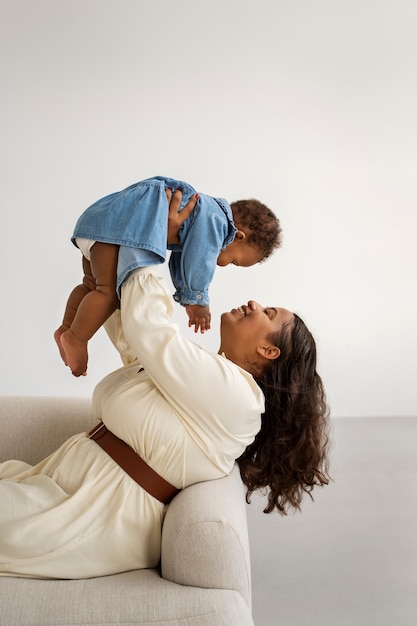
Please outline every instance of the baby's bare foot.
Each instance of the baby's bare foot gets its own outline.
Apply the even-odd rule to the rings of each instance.
[[[57,345],[59,349],[60,355],[65,365],[68,365],[67,358],[64,350],[61,344],[61,338],[62,334],[69,328],[61,325],[54,333],[54,338]]]
[[[70,329],[61,334],[60,341],[62,347],[65,353],[67,364],[70,368],[73,375],[77,377],[81,376],[86,376],[87,372],[87,363],[88,359],[87,342],[83,342],[74,335]]]

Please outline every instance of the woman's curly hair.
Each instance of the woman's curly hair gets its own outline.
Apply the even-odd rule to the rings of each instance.
[[[276,248],[280,247],[282,242],[281,237],[281,227],[278,219],[271,209],[256,199],[249,199],[245,200],[239,200],[231,203],[231,207],[235,224],[240,229],[245,228],[250,231],[247,241],[250,245],[256,246],[262,253],[262,258],[261,262],[265,260],[274,252]]]
[[[254,441],[237,460],[243,481],[247,488],[246,498],[249,503],[252,492],[259,489],[267,491],[268,503],[263,512],[270,513],[276,508],[281,514],[286,514],[288,509],[300,510],[304,493],[311,495],[314,486],[328,484],[329,415],[322,381],[316,370],[316,347],[314,339],[302,320],[295,314],[293,323],[286,324],[281,331],[268,337],[281,351],[280,356],[264,369],[260,377],[255,377],[265,396],[265,411],[262,416],[261,428]]]

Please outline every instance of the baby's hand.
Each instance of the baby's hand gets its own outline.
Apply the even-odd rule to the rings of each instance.
[[[194,305],[189,304],[184,306],[185,307],[189,320],[188,326],[190,327],[194,325],[194,332],[197,333],[199,329],[203,335],[205,331],[210,329],[211,315],[210,311],[208,306]]]

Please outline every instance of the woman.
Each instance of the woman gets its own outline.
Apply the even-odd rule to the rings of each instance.
[[[221,315],[221,344],[218,354],[210,353],[182,337],[172,319],[173,299],[154,267],[136,269],[122,286],[121,308],[108,321],[107,330],[126,365],[101,380],[93,394],[93,411],[111,432],[126,443],[170,485],[179,490],[196,482],[218,478],[230,473],[237,458],[249,494],[257,488],[269,488],[267,513],[276,508],[282,512],[291,507],[299,508],[303,491],[310,492],[314,485],[327,483],[327,414],[322,383],[316,371],[314,340],[300,319],[286,309],[261,306],[253,300]],[[123,455],[117,463],[101,446],[100,442],[83,433],[70,438],[54,453],[34,467],[18,461],[8,461],[0,465],[0,575],[62,578],[84,578],[155,566],[160,558],[161,527],[166,505],[134,480],[120,465]]]

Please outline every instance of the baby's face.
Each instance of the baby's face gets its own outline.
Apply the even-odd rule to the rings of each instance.
[[[223,250],[218,257],[217,262],[217,266],[226,266],[230,264],[243,267],[248,267],[259,263],[262,259],[262,255],[260,250],[256,246],[248,244],[245,239],[242,240],[237,238]]]

